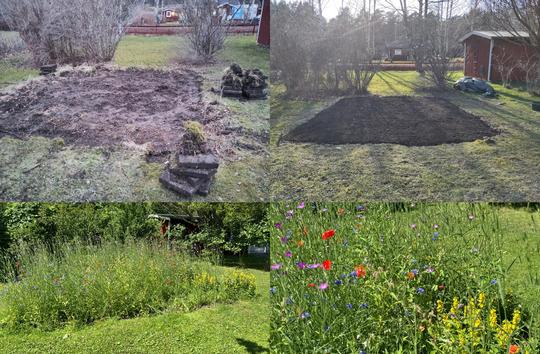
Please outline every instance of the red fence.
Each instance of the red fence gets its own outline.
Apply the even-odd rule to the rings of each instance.
[[[171,35],[184,34],[190,32],[190,27],[184,26],[130,26],[126,28],[126,34],[151,35]],[[257,34],[257,26],[250,25],[252,26],[227,26],[227,33],[232,34]]]

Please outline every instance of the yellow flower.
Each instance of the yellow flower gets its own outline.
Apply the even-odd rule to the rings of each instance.
[[[478,306],[481,310],[484,307],[486,296],[484,292],[480,292],[478,296]]]
[[[497,328],[497,316],[496,309],[492,308],[490,309],[489,318],[489,324],[490,328],[494,329]]]

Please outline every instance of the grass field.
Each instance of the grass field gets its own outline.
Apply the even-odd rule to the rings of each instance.
[[[63,200],[67,201],[116,200],[126,201],[149,200],[176,201],[181,199],[178,195],[163,188],[157,179],[163,168],[161,163],[147,163],[143,151],[137,151],[121,146],[111,149],[74,147],[65,145],[61,139],[50,139],[32,135],[25,141],[6,136],[0,139],[0,145],[5,153],[0,158],[0,194],[4,200]],[[208,91],[212,87],[218,87],[222,73],[233,61],[247,68],[257,66],[267,73],[269,69],[269,50],[258,47],[254,36],[232,36],[227,39],[225,47],[212,65],[188,66],[193,70],[200,72],[203,77],[203,99],[207,102],[217,101],[223,112],[225,126],[236,134],[236,141],[231,155],[222,162],[209,196],[201,199],[212,201],[232,200],[245,201],[258,201],[265,198],[267,187],[265,159],[268,155],[267,142],[269,131],[269,104],[267,100],[243,102],[221,97]],[[113,62],[122,67],[132,67],[173,68],[179,66],[178,60],[190,56],[185,38],[172,36],[125,36],[120,43]],[[18,67],[4,60],[0,65],[0,86],[20,82],[37,75],[37,70],[25,67]],[[82,179],[72,177],[81,174],[86,177]]]
[[[270,182],[273,199],[346,200],[359,199],[393,201],[400,200],[427,200],[450,201],[478,200],[485,201],[531,201],[540,200],[540,178],[536,172],[540,159],[540,113],[532,111],[530,107],[533,98],[523,91],[507,89],[494,85],[500,96],[496,100],[453,91],[442,93],[426,89],[429,83],[415,72],[380,72],[374,79],[369,89],[372,95],[442,95],[463,109],[481,117],[502,133],[493,139],[494,143],[480,141],[424,147],[409,147],[393,144],[347,145],[332,146],[312,144],[294,144],[281,141],[278,146],[279,138],[294,127],[308,120],[320,111],[336,102],[338,97],[313,101],[288,99],[283,94],[283,88],[278,85],[273,87],[273,96],[271,102],[271,137]]]
[[[360,205],[338,203],[306,204],[298,205],[273,204],[271,220],[277,225],[272,234],[272,312],[271,349],[277,352],[298,353],[349,353],[354,352],[447,353],[451,352],[488,353],[508,352],[510,345],[518,345],[523,353],[536,353],[540,347],[540,307],[537,300],[540,295],[540,235],[538,210],[483,204],[397,204],[390,205],[371,203]],[[487,320],[491,311],[496,318]]]
[[[263,353],[268,352],[269,322],[268,286],[269,280],[268,272],[254,270],[243,270],[254,275],[256,280],[256,295],[251,299],[238,301],[231,304],[218,304],[207,306],[191,312],[181,312],[170,310],[155,315],[138,317],[130,319],[107,319],[80,326],[73,325],[50,331],[34,330],[14,330],[0,326],[0,353],[146,353],[150,352],[161,353]],[[233,268],[217,267],[214,271],[226,274],[231,272]],[[0,296],[0,315],[3,311],[2,299]],[[0,287],[0,294],[8,289]]]

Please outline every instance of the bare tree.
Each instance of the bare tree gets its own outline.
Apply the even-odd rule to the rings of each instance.
[[[535,57],[540,58],[540,0],[484,0],[487,7],[496,20],[497,26],[496,30],[504,29],[517,35],[519,30],[523,30],[527,32],[530,37],[526,40],[526,44],[531,46],[535,52]],[[540,65],[536,65],[536,76],[530,86],[530,92],[540,96]]]
[[[206,61],[211,60],[216,53],[223,48],[226,36],[226,32],[225,27],[221,25],[219,19],[214,15],[217,7],[217,2],[214,0],[186,0],[184,6],[185,18],[187,23],[191,28],[188,36],[191,47],[200,58]]]
[[[516,70],[520,65],[520,61],[516,61],[511,51],[504,47],[497,48],[497,55],[494,56],[493,64],[496,72],[500,73],[501,77],[501,82],[504,87],[509,88],[512,76]]]

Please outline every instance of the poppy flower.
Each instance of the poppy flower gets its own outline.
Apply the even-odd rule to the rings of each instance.
[[[322,233],[322,239],[325,240],[332,238],[335,234],[335,230],[331,229],[326,231]]]
[[[313,283],[308,283],[307,287],[308,286],[309,287],[313,287],[317,286]]]
[[[410,280],[414,280],[415,276],[416,275],[412,272],[407,272],[407,279]]]
[[[356,272],[356,276],[359,278],[365,278],[366,276],[366,269],[364,265],[360,265],[356,267],[355,268]]]
[[[298,240],[297,243],[298,247],[300,247],[304,246],[304,241],[302,240]]]
[[[513,345],[510,346],[509,351],[510,354],[514,354],[519,352],[519,348],[520,349],[518,345],[513,344]]]
[[[438,290],[441,291],[443,291],[445,288],[445,284],[439,284],[438,286]]]
[[[332,265],[332,263],[329,259],[325,260],[322,264],[322,265],[325,270],[330,270]]]

